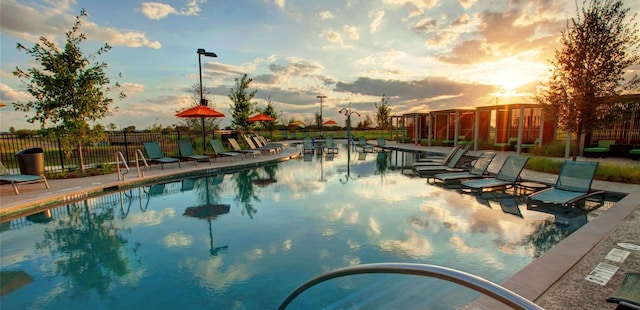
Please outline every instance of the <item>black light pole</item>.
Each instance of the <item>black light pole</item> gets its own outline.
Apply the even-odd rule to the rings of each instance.
[[[322,126],[323,122],[322,111],[323,110],[322,103],[324,98],[327,98],[327,96],[321,95],[315,96],[320,99],[320,124],[318,125]]]
[[[343,108],[339,110],[339,114],[344,114],[347,118],[347,155],[348,153],[347,162],[347,179],[349,178],[350,172],[350,163],[351,139],[350,134],[351,124],[351,114],[355,114],[359,117],[361,116],[360,113],[351,110],[351,101],[349,104],[349,109]]]
[[[203,94],[202,72],[201,67],[201,56],[203,55],[206,57],[217,57],[216,53],[210,52],[206,52],[206,50],[201,48],[197,49],[197,51],[198,56],[199,60],[199,64],[200,98],[200,105],[206,106],[208,105],[208,101],[204,99]],[[206,142],[205,123],[204,118],[205,117],[201,116],[202,131],[203,147],[203,151],[206,151]]]

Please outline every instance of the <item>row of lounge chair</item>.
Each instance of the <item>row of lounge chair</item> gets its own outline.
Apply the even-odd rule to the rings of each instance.
[[[229,142],[234,151],[226,151],[219,139],[210,139],[209,141],[214,153],[206,154],[195,154],[190,140],[178,140],[177,144],[179,152],[179,157],[174,157],[166,156],[158,142],[144,142],[143,144],[146,154],[146,161],[159,164],[163,170],[165,164],[177,164],[179,168],[182,160],[186,160],[193,161],[195,166],[199,162],[212,162],[212,158],[215,159],[219,157],[229,157],[232,159],[238,157],[243,158],[243,155],[261,156],[263,152],[275,153],[282,151],[283,147],[279,144],[269,143],[261,136],[243,136],[250,148],[251,149],[242,149],[239,144],[234,138],[230,138]],[[0,162],[0,183],[4,184],[7,183],[12,185],[15,195],[19,194],[18,184],[44,183],[45,187],[49,189],[48,181],[44,175],[16,174],[10,173]]]
[[[551,187],[534,193],[527,197],[527,207],[534,207],[540,205],[556,205],[566,208],[570,208],[594,196],[601,196],[600,200],[604,199],[605,191],[593,191],[591,187],[599,162],[581,162],[568,160],[563,162],[555,184]],[[491,152],[483,152],[467,171],[458,171],[433,174],[433,182],[441,182],[447,184],[460,181],[460,192],[480,193],[487,190],[502,189],[519,186],[522,181],[520,175],[530,157],[513,155],[508,156],[495,176],[489,176],[487,172],[488,167],[497,154]],[[441,166],[447,171],[454,170],[448,166]],[[437,166],[426,166],[427,168]]]
[[[228,157],[233,161],[234,157],[243,159],[243,155],[261,156],[263,152],[267,152],[271,154],[282,151],[283,145],[269,144],[260,136],[251,137],[247,136],[243,137],[251,149],[242,149],[235,138],[229,138],[228,141],[234,151],[226,151],[220,140],[216,139],[212,139],[208,141],[214,153],[195,154],[190,141],[188,140],[177,140],[180,157],[169,157],[164,155],[158,142],[147,142],[143,143],[147,155],[146,159],[151,162],[160,164],[163,170],[165,164],[177,163],[180,167],[180,160],[186,160],[193,161],[195,165],[198,162],[212,162],[212,158],[215,159],[221,157]]]

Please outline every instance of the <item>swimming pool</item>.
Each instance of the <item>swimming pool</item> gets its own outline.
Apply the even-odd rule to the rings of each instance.
[[[409,177],[401,172],[401,163],[412,155],[407,153],[351,154],[353,162],[347,166],[345,149],[335,156],[311,156],[231,174],[170,181],[114,193],[58,207],[46,213],[2,223],[0,251],[2,278],[13,282],[2,286],[2,305],[8,309],[108,308],[275,309],[293,289],[310,278],[323,272],[355,264],[383,262],[404,262],[434,264],[458,269],[500,283],[607,207],[585,214],[568,216],[528,210],[513,197],[479,197],[428,184],[425,179]],[[407,276],[383,275],[364,275],[333,280],[310,290],[291,303],[291,309],[351,307],[356,299],[360,307],[380,307],[385,304],[398,308],[455,308],[472,302],[478,295],[465,288],[437,280]]]

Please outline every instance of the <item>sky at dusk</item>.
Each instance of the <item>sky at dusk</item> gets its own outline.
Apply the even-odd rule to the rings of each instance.
[[[323,101],[323,118],[343,121],[338,109],[348,106],[375,119],[375,104],[384,93],[388,96],[392,114],[399,114],[502,104],[532,102],[531,98],[540,82],[546,80],[549,73],[549,62],[559,44],[559,37],[568,19],[576,16],[576,2],[563,0],[381,0],[319,1],[297,0],[183,0],[152,2],[112,0],[108,1],[66,0],[1,0],[0,5],[0,101],[8,105],[0,108],[0,130],[39,128],[26,122],[25,112],[14,112],[11,102],[31,100],[25,84],[11,74],[16,68],[27,69],[38,64],[26,54],[16,49],[17,42],[31,48],[42,36],[63,47],[65,36],[84,7],[88,14],[79,30],[88,37],[81,47],[86,55],[94,53],[105,42],[114,48],[97,59],[108,63],[108,76],[122,85],[127,98],[113,102],[119,109],[101,122],[123,128],[132,125],[142,130],[156,123],[165,126],[178,123],[175,111],[195,104],[193,87],[198,83],[199,73],[197,48],[218,54],[217,58],[202,57],[202,78],[215,109],[228,116],[221,122],[224,127],[231,122],[229,91],[244,72],[254,79],[249,89],[258,91],[253,101],[263,108],[269,98],[283,118],[311,121],[320,110],[318,95],[328,96]],[[640,11],[640,1],[625,1],[631,15]]]

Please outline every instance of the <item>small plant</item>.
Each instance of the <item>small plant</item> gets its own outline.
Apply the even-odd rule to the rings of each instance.
[[[103,163],[102,166],[102,174],[109,174],[113,172],[114,165],[110,163]]]
[[[548,144],[541,147],[535,145],[531,152],[532,155],[548,157],[555,157],[564,158],[565,152],[565,142],[555,142]]]

